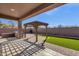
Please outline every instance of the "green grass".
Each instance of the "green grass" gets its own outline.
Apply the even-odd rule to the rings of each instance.
[[[49,36],[47,41],[46,42],[54,44],[65,47],[79,51],[79,40],[72,39],[66,38],[54,37]]]

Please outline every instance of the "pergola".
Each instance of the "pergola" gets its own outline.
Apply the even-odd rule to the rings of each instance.
[[[36,32],[35,31],[36,37],[36,41],[34,42],[38,42],[38,31],[37,31],[39,26],[45,26],[46,28],[46,38],[43,42],[42,45],[42,47],[47,39],[47,29],[48,23],[46,23],[38,21],[34,21],[32,22],[31,22],[24,24],[25,30],[26,32],[26,27],[29,25],[34,27]],[[25,36],[26,38],[26,34],[25,32]]]
[[[17,21],[18,25],[19,35],[19,38],[22,38],[20,35],[23,35],[21,34],[22,30],[22,21],[29,18],[39,14],[47,11],[58,7],[65,4],[66,3],[0,3],[0,18],[5,18],[11,20]]]

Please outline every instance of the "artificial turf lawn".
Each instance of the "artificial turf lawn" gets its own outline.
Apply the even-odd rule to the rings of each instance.
[[[79,51],[79,40],[72,39],[66,38],[54,37],[49,36],[47,41],[46,42],[54,44],[65,47]]]

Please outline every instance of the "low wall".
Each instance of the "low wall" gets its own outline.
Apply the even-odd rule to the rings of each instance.
[[[48,28],[48,33],[47,31],[48,35],[53,36],[65,37],[78,38],[79,38],[79,28]],[[38,31],[39,34],[45,34],[46,32],[45,33],[46,29],[42,28],[39,28]],[[35,29],[32,29],[34,33],[35,33]],[[29,32],[29,29],[28,30]]]
[[[10,33],[15,31],[17,29],[13,28],[4,28],[0,29],[0,37],[2,33]]]

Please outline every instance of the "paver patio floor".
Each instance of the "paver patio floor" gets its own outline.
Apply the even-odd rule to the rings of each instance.
[[[10,39],[9,38],[7,39],[7,38],[3,39],[3,41],[0,42],[0,54],[1,56],[63,56],[64,55],[54,51],[50,49],[44,47],[42,47],[39,44],[35,44],[29,41],[31,41],[23,40],[23,39],[16,39],[17,38],[11,40],[11,38]],[[2,40],[2,39],[1,40]],[[9,39],[9,40],[8,40]]]

